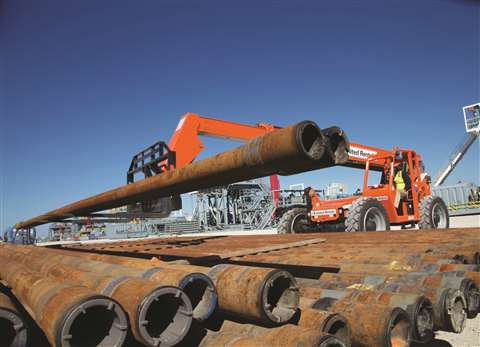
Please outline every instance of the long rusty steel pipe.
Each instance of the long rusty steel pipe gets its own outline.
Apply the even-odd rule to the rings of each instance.
[[[22,314],[18,311],[11,299],[5,294],[0,291],[0,342],[2,346],[9,347],[27,347],[28,335],[28,325]]]
[[[45,276],[32,272],[23,265],[15,262],[2,259],[3,265],[0,269],[0,277],[8,283],[15,295],[26,310],[42,329],[51,345],[57,347],[91,346],[95,345],[122,346],[128,333],[128,320],[126,314],[118,302],[112,299],[94,292],[82,286],[68,284],[59,282]]]
[[[345,162],[347,158],[348,142],[347,137],[341,129],[335,127],[327,129],[323,132],[314,122],[304,121],[299,123],[264,135],[253,140],[242,146],[193,163],[187,166],[173,170],[120,187],[70,204],[17,224],[16,228],[30,228],[44,223],[57,221],[76,216],[88,215],[93,212],[100,211],[150,199],[185,193],[195,190],[276,174],[286,175],[331,166]]]

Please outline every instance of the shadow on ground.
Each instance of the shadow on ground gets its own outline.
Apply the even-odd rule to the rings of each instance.
[[[414,343],[410,346],[413,347],[453,347],[453,345],[448,342],[444,340],[437,339],[433,339],[430,343],[424,344],[418,343]]]

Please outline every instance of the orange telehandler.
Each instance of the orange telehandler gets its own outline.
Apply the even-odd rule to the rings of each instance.
[[[391,225],[412,226],[417,224],[421,228],[449,228],[448,210],[442,199],[431,195],[430,186],[430,178],[425,171],[421,156],[412,150],[395,148],[388,150],[358,144],[350,143],[349,159],[345,166],[364,169],[363,193],[346,198],[329,200],[322,200],[313,188],[307,188],[305,192],[306,206],[294,206],[283,213],[277,228],[279,233],[288,233],[327,230],[363,231],[378,230],[389,230]],[[133,182],[133,176],[138,172],[143,172],[145,177],[188,165],[194,161],[204,147],[200,135],[247,141],[271,131],[275,131],[278,127],[265,123],[249,125],[204,117],[193,113],[186,113],[179,122],[168,146],[164,142],[159,142],[134,156],[127,175],[128,182]],[[168,213],[172,210],[181,208],[181,201],[179,197],[173,197],[168,204],[162,203],[161,207]],[[279,181],[277,176],[270,176],[270,182],[275,204],[278,200]],[[393,178],[400,172],[405,185],[403,190],[398,189]],[[381,172],[380,182],[371,183],[372,172]]]
[[[351,143],[349,153],[349,161],[344,165],[352,167],[364,167],[363,192],[350,197],[330,200],[322,200],[313,188],[306,188],[305,195],[307,202],[306,207],[295,207],[285,213],[277,227],[278,233],[289,233],[313,231],[344,230],[349,232],[360,231],[389,230],[391,225],[399,225],[403,228],[417,226],[422,229],[449,228],[449,218],[447,206],[441,198],[431,195],[430,186],[430,178],[425,171],[421,156],[412,150],[395,148],[390,151]],[[381,177],[379,181],[373,183],[371,177],[374,171],[381,172]],[[404,188],[400,189],[395,181],[398,174],[402,177]]]

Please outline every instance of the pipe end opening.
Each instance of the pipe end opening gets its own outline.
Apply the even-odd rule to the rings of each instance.
[[[325,134],[329,141],[329,144],[333,158],[332,158],[335,164],[342,164],[348,162],[349,141],[344,131],[337,127],[331,127],[321,131]]]
[[[95,346],[103,347],[112,346],[121,346],[125,341],[128,331],[128,319],[126,314],[118,303],[111,299],[99,296],[84,299],[69,310],[65,317],[57,339],[59,346],[66,347],[72,347]]]
[[[470,278],[466,278],[462,280],[461,289],[465,297],[466,302],[467,306],[467,318],[472,319],[476,317],[479,311],[480,307],[480,292],[476,284]]]
[[[8,309],[0,308],[0,334],[2,346],[11,347],[27,347],[27,332],[26,325],[23,319],[15,312]]]
[[[185,293],[191,302],[193,310],[193,318],[199,321],[204,321],[212,315],[217,305],[218,299],[217,291],[213,282],[207,275],[200,273],[193,273],[186,276],[179,286]]]
[[[271,273],[265,282],[265,284],[262,295],[263,295],[263,310],[268,319],[277,324],[283,323],[288,321],[296,314],[299,304],[299,293],[296,281],[290,273],[286,271],[279,270]]]
[[[391,347],[406,347],[410,346],[410,337],[411,323],[409,318],[406,312],[399,308],[394,308],[390,316],[389,325],[386,334],[386,339],[387,343],[386,346]]]
[[[413,336],[417,341],[422,342],[427,342],[433,339],[434,333],[433,307],[433,306],[430,300],[423,296],[421,296],[417,303],[413,320],[414,325],[413,328]]]
[[[325,149],[323,138],[319,128],[314,122],[309,121],[301,122],[301,125],[297,134],[297,140],[301,145],[304,152],[310,159],[317,160],[321,159],[324,153]]]
[[[150,346],[161,347],[173,346],[180,342],[185,336],[190,328],[192,321],[192,306],[188,297],[181,289],[171,286],[164,286],[155,290],[144,299],[138,310],[138,320],[137,322],[138,330],[145,343]]]
[[[329,317],[324,327],[324,332],[334,336],[341,340],[349,345],[351,344],[351,329],[349,324],[347,320],[342,315],[338,314],[334,314],[330,317]]]
[[[466,313],[467,306],[465,298],[463,294],[458,290],[449,289],[447,294],[445,298],[445,320],[447,324],[447,330],[456,333],[461,333],[464,329],[466,324],[467,316],[467,311]]]

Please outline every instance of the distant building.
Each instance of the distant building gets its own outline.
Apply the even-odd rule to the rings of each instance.
[[[339,198],[347,196],[348,192],[348,187],[346,184],[342,183],[331,183],[327,185],[326,192],[326,198],[328,199],[332,199]]]

